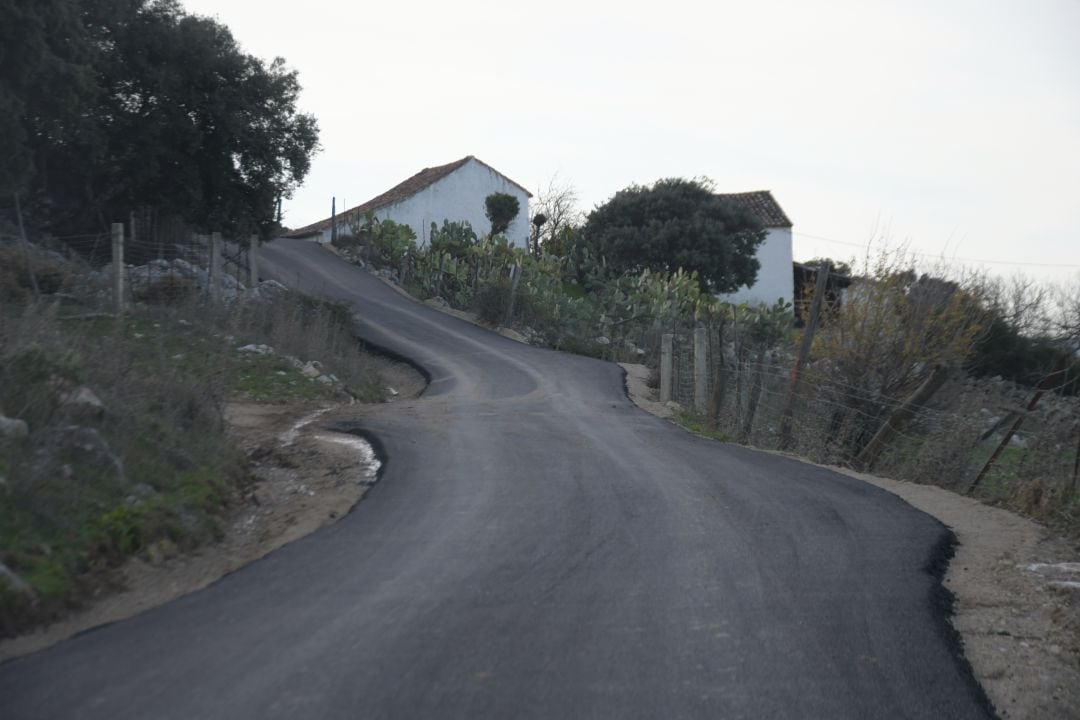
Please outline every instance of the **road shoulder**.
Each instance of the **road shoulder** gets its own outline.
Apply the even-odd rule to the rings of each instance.
[[[953,625],[962,639],[964,655],[1002,719],[1080,718],[1080,581],[1080,555],[1076,548],[1041,525],[1016,514],[940,488],[874,476],[839,467],[817,465],[880,487],[942,522],[954,532],[959,542],[942,584],[954,595]],[[625,365],[629,398],[643,410],[671,420],[671,409],[659,403],[645,382],[642,366]],[[788,456],[811,465],[806,459]]]

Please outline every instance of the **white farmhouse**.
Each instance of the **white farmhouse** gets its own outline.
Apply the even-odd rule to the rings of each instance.
[[[757,258],[760,264],[755,283],[751,287],[744,286],[733,293],[721,296],[733,303],[747,302],[752,305],[762,304],[773,305],[780,299],[789,303],[793,302],[794,285],[792,233],[792,223],[769,191],[755,191],[742,193],[720,194],[721,197],[747,210],[760,221],[768,235],[758,249]]]
[[[490,224],[485,215],[485,198],[494,193],[506,193],[518,199],[520,210],[505,234],[512,245],[526,247],[529,235],[529,191],[482,161],[471,155],[448,164],[425,169],[376,197],[358,206],[344,210],[336,215],[338,233],[349,232],[350,223],[363,222],[365,214],[371,211],[378,220],[388,219],[412,228],[420,246],[428,244],[431,223],[441,227],[443,221],[468,222],[479,237],[488,233]],[[288,233],[288,237],[309,239],[321,242],[330,242],[332,219],[328,218]]]

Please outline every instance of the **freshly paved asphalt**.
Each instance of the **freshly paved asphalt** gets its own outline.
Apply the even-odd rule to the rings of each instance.
[[[349,515],[194,594],[0,667],[0,718],[37,718],[963,718],[989,717],[979,691],[953,652],[929,563],[950,537],[943,526],[888,493],[844,476],[788,459],[702,439],[636,409],[626,398],[618,366],[521,345],[403,298],[385,284],[311,244],[278,240],[263,253],[272,273],[291,284],[356,304],[365,339],[415,360],[431,374],[432,384],[421,398],[380,407],[357,420],[381,442],[388,460],[381,481]]]

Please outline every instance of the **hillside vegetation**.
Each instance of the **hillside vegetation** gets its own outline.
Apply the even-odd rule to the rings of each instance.
[[[272,283],[229,304],[213,304],[200,292],[164,292],[184,285],[169,277],[143,292],[156,302],[137,303],[119,318],[103,311],[103,296],[85,265],[42,250],[32,250],[40,299],[35,300],[23,249],[0,245],[0,546],[0,636],[54,616],[108,584],[108,569],[136,553],[157,559],[215,540],[220,517],[248,483],[244,461],[231,444],[224,423],[224,407],[233,398],[266,402],[343,399],[382,400],[383,385],[361,358],[350,331],[352,319],[348,308],[298,295]]]
[[[826,298],[819,326],[798,369],[799,385],[792,385],[814,287],[795,303],[766,306],[733,305],[703,289],[696,273],[638,270],[619,272],[578,239],[588,228],[562,230],[566,243],[527,250],[511,247],[503,236],[478,236],[468,225],[445,222],[431,228],[429,245],[418,248],[410,228],[370,217],[336,240],[339,252],[361,265],[377,267],[422,300],[475,312],[483,322],[513,326],[531,343],[650,367],[657,387],[663,335],[672,335],[672,402],[681,421],[716,438],[793,452],[813,460],[941,486],[1016,510],[1074,535],[1080,534],[1080,331],[1080,286],[1047,288],[1019,279],[1004,281],[977,275],[956,276],[945,267],[921,268],[903,252],[886,250],[869,257]],[[695,334],[705,346],[704,399],[697,392]]]

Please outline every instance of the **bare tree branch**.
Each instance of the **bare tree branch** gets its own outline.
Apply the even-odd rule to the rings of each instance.
[[[556,172],[548,182],[546,187],[539,189],[535,200],[531,205],[530,221],[535,229],[532,252],[538,255],[542,249],[552,252],[565,228],[580,225],[584,219],[584,214],[578,207],[578,199],[576,190],[572,184],[561,179]],[[544,222],[538,226],[534,222],[541,214],[544,218]]]

